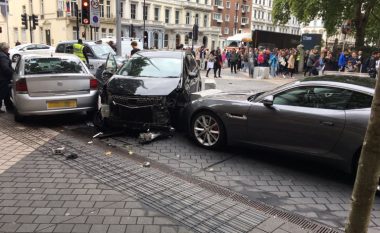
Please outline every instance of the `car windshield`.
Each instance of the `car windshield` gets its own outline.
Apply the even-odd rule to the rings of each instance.
[[[116,54],[112,48],[107,44],[94,44],[96,45],[92,45],[91,48],[94,53],[96,57],[104,58],[108,58],[107,57],[109,54],[110,53],[114,55],[116,55]]]
[[[35,58],[25,59],[25,65],[24,74],[27,75],[41,74],[72,73],[86,73],[86,69],[84,67],[83,63],[81,63],[79,59],[67,58],[62,58],[51,57],[47,58]]]
[[[127,76],[140,77],[165,78],[176,78],[180,76],[182,69],[181,59],[175,58],[170,58],[154,57],[150,58],[140,55],[136,55],[123,65],[123,66],[118,72],[119,75]]]

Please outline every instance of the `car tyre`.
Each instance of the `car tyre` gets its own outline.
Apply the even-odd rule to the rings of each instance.
[[[13,62],[17,62],[20,58],[21,56],[19,54],[15,54],[14,56],[13,54],[12,60]]]
[[[102,117],[101,112],[99,109],[94,115],[93,119],[93,123],[94,125],[99,131],[104,132],[110,129],[110,128],[107,123],[107,121],[106,119]]]
[[[196,114],[192,119],[191,123],[190,134],[193,140],[200,146],[204,148],[211,149],[216,149],[220,148],[225,145],[226,137],[225,129],[223,124],[219,117],[213,113],[209,111],[203,111]]]
[[[19,114],[16,108],[14,110],[14,120],[15,122],[19,122],[19,123],[24,121],[25,119],[25,117]]]

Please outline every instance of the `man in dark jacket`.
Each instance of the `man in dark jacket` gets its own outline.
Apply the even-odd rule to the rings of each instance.
[[[12,63],[9,57],[9,45],[6,43],[0,43],[0,107],[1,109],[3,99],[7,110],[11,110],[13,107],[12,103],[10,99],[10,84],[12,79],[13,73]]]
[[[377,52],[373,52],[368,64],[367,69],[369,74],[371,78],[376,78],[377,72],[376,67],[376,63],[379,58],[379,52],[375,51]]]

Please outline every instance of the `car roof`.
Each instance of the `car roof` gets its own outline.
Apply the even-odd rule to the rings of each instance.
[[[344,88],[354,89],[374,94],[374,89],[376,84],[376,80],[368,77],[359,77],[354,75],[346,74],[344,75],[328,75],[320,76],[308,77],[301,80],[300,79],[300,83],[309,85],[312,84],[312,85],[317,84],[323,84],[335,86],[346,87]]]
[[[137,54],[148,57],[168,58],[173,58],[182,59],[185,55],[188,52],[180,50],[175,51],[171,51],[149,50],[141,50],[143,51],[139,51]]]
[[[106,43],[99,41],[83,41],[83,44],[89,45],[102,44],[106,44]],[[78,40],[70,40],[68,41],[62,41],[58,43],[57,42],[57,46],[61,44],[73,44],[78,42]]]
[[[40,54],[33,54],[23,55],[22,58],[23,59],[43,58],[55,57],[58,58],[75,58],[79,59],[76,55],[63,53],[44,53]]]

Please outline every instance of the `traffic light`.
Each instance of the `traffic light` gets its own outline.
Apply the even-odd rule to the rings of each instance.
[[[38,25],[38,16],[33,14],[32,17],[32,25],[34,31]]]
[[[198,32],[199,28],[197,24],[196,23],[193,27],[193,40],[196,41],[198,40]]]
[[[21,15],[22,21],[22,25],[26,26],[25,27],[25,29],[28,29],[28,23],[27,14],[25,13]]]
[[[90,5],[89,0],[82,0],[82,24],[88,25],[89,23],[90,25]]]

